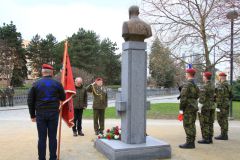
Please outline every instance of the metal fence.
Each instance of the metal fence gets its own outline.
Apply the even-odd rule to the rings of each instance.
[[[177,88],[147,88],[147,97],[158,97],[163,96],[174,95],[179,94],[179,92]],[[14,105],[26,105],[27,103],[27,95],[29,90],[28,89],[16,88],[15,87],[14,101]],[[108,92],[108,99],[110,100],[114,100],[116,97],[116,93],[119,91],[116,89],[111,89],[109,88],[107,92]],[[91,101],[92,101],[93,97],[92,94],[89,93],[88,96],[88,100]]]

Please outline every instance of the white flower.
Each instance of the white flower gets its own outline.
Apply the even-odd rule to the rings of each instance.
[[[121,134],[121,129],[119,129],[119,134]]]
[[[115,139],[119,139],[119,135],[115,135],[114,138]]]

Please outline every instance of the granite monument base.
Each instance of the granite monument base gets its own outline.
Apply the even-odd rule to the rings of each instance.
[[[156,159],[171,158],[171,148],[169,144],[163,141],[154,138],[147,135],[146,139],[146,143],[140,144],[128,144],[121,142],[123,141],[116,140],[98,139],[96,140],[94,145],[97,150],[103,154],[110,160],[149,160]]]

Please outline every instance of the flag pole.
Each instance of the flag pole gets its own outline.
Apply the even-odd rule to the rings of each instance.
[[[61,102],[60,105],[59,121],[59,125],[58,140],[57,155],[57,160],[60,160],[60,149],[61,139],[61,135],[62,119],[62,106],[63,102]],[[68,41],[66,41],[64,45],[64,50],[63,61],[63,65],[61,77],[61,82],[64,88],[65,82],[65,75],[64,77],[66,70],[66,55],[68,47]]]

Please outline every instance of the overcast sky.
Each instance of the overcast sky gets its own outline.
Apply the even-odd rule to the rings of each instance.
[[[27,40],[31,40],[34,35],[38,34],[45,39],[46,34],[52,33],[56,37],[59,42],[65,39],[78,31],[81,27],[87,30],[93,30],[99,35],[101,39],[108,37],[114,42],[117,42],[119,48],[121,48],[121,44],[123,40],[121,36],[122,28],[122,22],[128,20],[128,10],[129,6],[134,5],[141,5],[141,0],[118,0],[120,1],[112,0],[7,0],[1,1],[0,10],[0,23],[1,27],[4,22],[8,24],[11,20],[17,27],[17,31],[21,32],[22,38]]]
[[[52,33],[56,37],[59,42],[65,39],[78,31],[78,29],[82,27],[86,30],[93,30],[99,35],[101,39],[109,37],[113,42],[117,42],[119,50],[119,54],[121,50],[121,45],[124,40],[121,36],[122,30],[122,23],[128,19],[128,8],[132,5],[137,5],[141,7],[141,0],[71,0],[1,0],[0,7],[0,27],[4,22],[9,24],[11,20],[17,27],[17,31],[21,33],[23,39],[27,40],[31,40],[34,35],[39,34],[43,39],[47,34]],[[150,47],[150,43],[148,43],[148,50]]]

